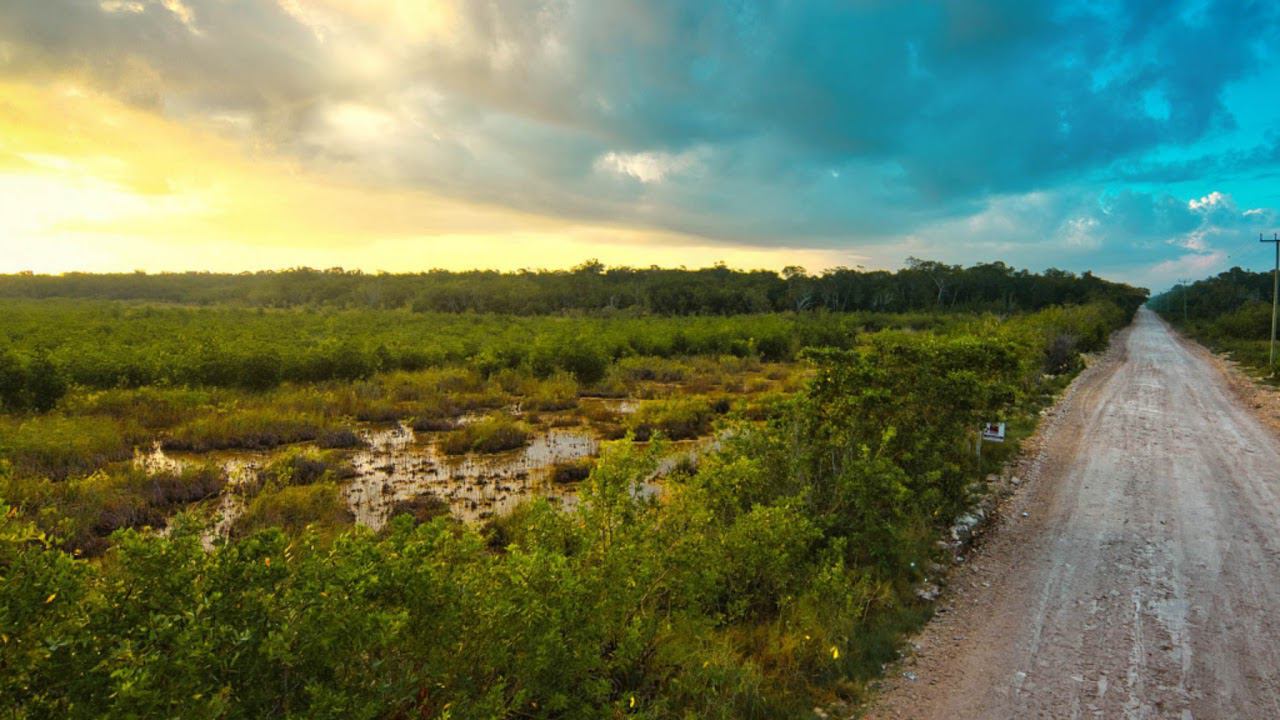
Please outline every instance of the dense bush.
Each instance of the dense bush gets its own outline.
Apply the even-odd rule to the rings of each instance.
[[[624,356],[734,355],[781,362],[807,346],[849,347],[859,328],[903,327],[934,328],[957,310],[1030,311],[1057,305],[1111,303],[1129,313],[1146,297],[1144,290],[1054,270],[1036,275],[997,263],[966,268],[918,261],[897,273],[836,270],[814,277],[802,273],[739,272],[720,267],[693,271],[617,268],[588,264],[572,272],[366,274],[301,270],[235,275],[0,275],[0,349],[0,389],[0,402],[11,409],[54,407],[70,382],[94,388],[186,385],[264,390],[286,381],[356,380],[382,372],[465,362],[487,374],[523,365],[542,377],[563,370],[587,386],[604,379],[611,361]],[[595,317],[567,316],[567,311],[596,311]],[[129,300],[180,304],[167,306],[140,304]],[[886,312],[917,313],[906,319]]]
[[[153,307],[106,301],[0,300],[0,344],[15,348],[8,355],[0,354],[0,402],[10,403],[2,393],[15,393],[22,408],[29,407],[28,366],[35,361],[8,359],[43,348],[56,378],[92,389],[174,386],[265,390],[284,383],[344,382],[432,367],[447,372],[462,365],[481,382],[511,368],[545,378],[566,372],[586,387],[601,382],[617,359],[638,355],[665,358],[765,354],[771,359],[791,359],[796,349],[809,345],[851,346],[865,317],[857,314],[790,315],[786,314],[684,318],[646,317],[531,317],[419,314],[390,310],[255,310],[232,307]],[[778,342],[761,347],[757,338],[773,338]]]
[[[28,409],[43,412],[51,410],[67,392],[68,385],[62,370],[42,351],[26,359],[0,344],[0,410],[19,411]]]

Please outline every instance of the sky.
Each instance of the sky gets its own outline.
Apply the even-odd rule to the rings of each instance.
[[[1236,266],[1269,268],[1272,249],[1257,238],[1280,230],[1280,8],[1274,2],[892,0],[4,0],[0,15],[0,272],[251,270],[305,266],[400,272],[439,268],[559,268],[596,258],[610,265],[781,267],[899,267],[909,256],[961,264],[999,260],[1021,267],[1084,270],[1157,289]]]

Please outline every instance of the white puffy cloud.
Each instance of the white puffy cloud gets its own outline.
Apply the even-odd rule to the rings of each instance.
[[[661,182],[670,175],[687,173],[700,169],[699,151],[692,150],[675,154],[658,151],[631,153],[611,151],[600,155],[595,162],[595,169],[631,177],[643,183],[652,183]]]

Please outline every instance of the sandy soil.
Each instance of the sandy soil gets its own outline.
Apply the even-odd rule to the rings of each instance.
[[[1280,512],[1280,439],[1259,417],[1273,414],[1241,384],[1240,376],[1197,345],[1182,340],[1145,308],[1132,326],[1117,337],[1110,352],[1081,375],[1044,430],[1021,487],[1005,506],[997,525],[952,579],[939,614],[915,640],[916,653],[895,670],[868,718],[1178,718],[1280,718]]]

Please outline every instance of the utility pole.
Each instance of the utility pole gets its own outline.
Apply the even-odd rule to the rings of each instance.
[[[1181,290],[1184,319],[1184,326],[1188,323],[1187,303],[1187,293],[1190,281],[1187,279],[1180,279],[1179,282],[1181,286]]]
[[[1272,377],[1276,375],[1276,365],[1275,361],[1277,326],[1277,307],[1280,302],[1280,233],[1276,233],[1271,240],[1266,239],[1260,234],[1260,242],[1269,242],[1274,244],[1276,253],[1275,266],[1273,273],[1273,307],[1271,329],[1269,363]]]

